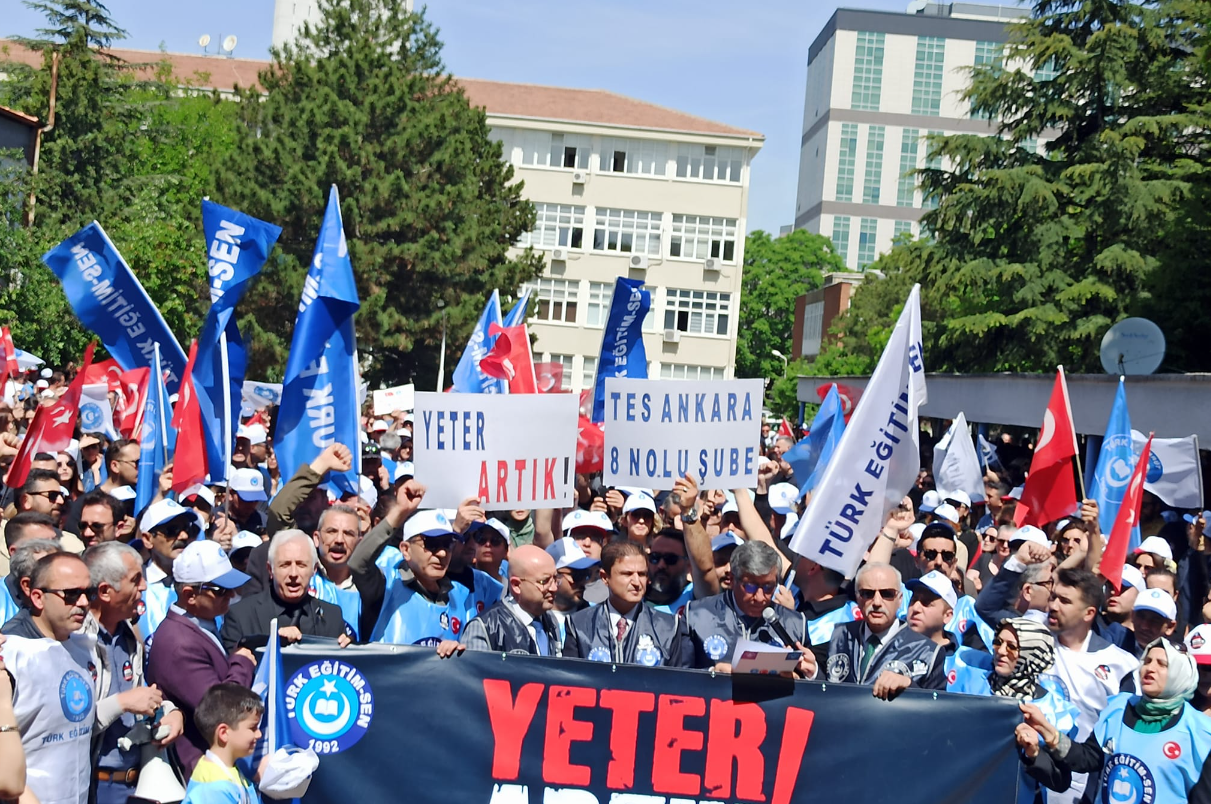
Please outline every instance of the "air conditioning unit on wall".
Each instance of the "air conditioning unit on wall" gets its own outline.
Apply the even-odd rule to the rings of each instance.
[[[663,339],[665,343],[679,343],[682,333],[676,329],[665,329]]]
[[[629,268],[635,270],[647,270],[649,264],[649,260],[648,256],[639,254],[632,254],[629,259]]]

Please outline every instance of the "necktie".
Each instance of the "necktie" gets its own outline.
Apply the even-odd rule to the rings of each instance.
[[[552,654],[549,647],[549,639],[540,620],[531,621],[530,627],[534,638],[539,656],[548,656]]]
[[[622,644],[629,626],[628,620],[624,617],[620,617],[617,625],[616,634],[616,642],[620,645]]]
[[[860,669],[860,675],[865,675],[871,660],[878,647],[878,638],[872,634],[867,640],[864,648],[864,652]]]

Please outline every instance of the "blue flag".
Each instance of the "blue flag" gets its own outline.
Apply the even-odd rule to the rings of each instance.
[[[1094,473],[1090,478],[1088,492],[1090,497],[1098,502],[1099,510],[1099,525],[1103,534],[1110,534],[1136,463],[1132,442],[1131,425],[1128,411],[1124,378],[1120,379]],[[1135,550],[1141,540],[1138,526],[1133,528],[1128,552]]]
[[[494,323],[502,325],[499,292],[494,290],[485,306],[456,367],[452,379],[454,393],[504,393],[504,382],[486,375],[479,370],[479,362],[491,349],[497,337],[490,334],[490,326]]]
[[[792,467],[795,480],[799,487],[799,499],[814,488],[828,463],[844,431],[845,426],[843,409],[837,387],[833,383],[821,404],[810,426],[808,436],[798,442],[783,455],[783,459]]]
[[[172,394],[176,392],[186,364],[186,355],[156,307],[100,225],[95,221],[43,255],[42,259],[61,282],[67,299],[82,324],[95,334],[124,371],[151,366],[156,344],[160,344],[162,365],[167,372],[167,387]]]
[[[525,323],[525,315],[532,292],[531,288],[527,287],[504,319],[502,327],[506,328],[519,325]]]
[[[278,637],[278,622],[276,618],[271,620],[269,639],[255,674],[251,689],[261,698],[264,708],[260,729],[261,737],[257,742],[254,752],[248,759],[248,767],[256,769],[264,756],[272,755],[277,749],[294,746],[290,734],[285,697],[285,687],[280,644]]]
[[[291,478],[299,467],[314,460],[323,449],[334,443],[342,443],[360,457],[358,388],[359,380],[355,359],[355,338],[353,317],[360,306],[342,222],[336,185],[331,188],[324,220],[302,293],[287,364],[274,444],[282,474]],[[343,492],[357,493],[360,469],[357,460],[349,472],[327,475]]]
[[[981,470],[991,469],[996,472],[1001,473],[1005,472],[995,448],[987,439],[985,435],[986,425],[980,424],[977,429],[977,453],[979,457],[980,466]]]
[[[157,348],[153,358],[140,436],[141,453],[138,465],[138,478],[136,487],[135,512],[138,516],[152,501],[157,491],[159,478],[166,463],[175,448],[175,430],[171,427],[172,412],[169,405]]]
[[[211,480],[217,483],[226,481],[231,448],[237,427],[247,360],[243,343],[234,314],[235,308],[251,281],[261,270],[281,232],[281,228],[204,199],[202,203],[202,214],[209,269],[211,306],[200,332],[193,375],[206,439],[207,454]],[[224,366],[221,341],[225,334],[227,359]],[[225,406],[224,393],[228,394]]]
[[[592,421],[596,423],[604,422],[605,406],[605,382],[608,377],[623,377],[633,379],[647,379],[647,360],[642,334],[643,323],[651,304],[651,293],[643,288],[643,281],[618,277],[613,291],[610,310],[603,336],[594,385]]]

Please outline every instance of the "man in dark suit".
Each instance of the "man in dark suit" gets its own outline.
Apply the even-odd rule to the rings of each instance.
[[[236,602],[225,619],[220,635],[224,649],[231,651],[243,644],[256,648],[269,634],[271,620],[278,619],[279,636],[287,643],[297,642],[305,635],[339,639],[342,647],[350,643],[340,606],[317,599],[310,592],[311,582],[319,561],[313,539],[299,529],[286,529],[275,533],[268,548],[270,588]]]
[[[172,563],[177,600],[157,630],[148,661],[147,682],[156,686],[184,713],[185,727],[183,738],[173,744],[186,779],[209,746],[194,723],[194,711],[206,691],[215,684],[230,682],[250,686],[255,673],[256,657],[247,647],[236,648],[230,659],[222,646],[216,619],[227,613],[231,594],[248,580],[248,576],[232,567],[226,554],[216,541],[192,541]]]

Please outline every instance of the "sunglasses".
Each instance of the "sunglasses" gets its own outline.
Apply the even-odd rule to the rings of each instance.
[[[51,594],[61,598],[65,604],[72,605],[78,602],[82,596],[89,602],[93,601],[97,595],[97,587],[88,587],[86,588],[68,588],[64,589],[40,588],[43,593]]]
[[[1020,654],[1020,647],[1009,643],[999,637],[995,637],[991,645],[994,649],[1003,647],[1008,652],[1016,655]]]
[[[669,566],[676,564],[684,557],[673,553],[663,553],[653,552],[648,555],[648,562],[654,565],[662,564]]]
[[[195,518],[191,517],[187,519],[182,518],[177,520],[172,520],[154,529],[153,532],[165,538],[175,539],[180,533],[185,533],[190,540],[195,540],[201,534],[201,528]]]
[[[922,550],[922,555],[926,561],[934,561],[940,554],[944,563],[949,563],[955,561],[957,554],[953,551],[941,551],[933,549]]]
[[[760,589],[767,597],[772,597],[778,587],[778,583],[762,584],[757,584],[746,582],[741,582],[740,587],[747,595],[755,595]]]
[[[64,496],[61,490],[55,490],[35,491],[29,492],[31,495],[44,496],[48,501],[53,502],[62,500]]]
[[[484,545],[489,544],[494,547],[504,547],[507,543],[505,539],[499,534],[494,532],[490,533],[486,533],[481,530],[473,534],[472,538],[477,544]]]
[[[82,532],[87,531],[92,531],[98,533],[103,533],[106,529],[114,526],[113,522],[108,523],[92,522],[87,522],[82,520],[78,523]]]
[[[872,600],[877,596],[889,601],[894,600],[899,593],[897,589],[864,589],[857,590],[857,593],[860,598],[867,601]]]
[[[196,586],[197,592],[208,592],[217,597],[225,597],[233,594],[235,590],[209,583],[204,583]]]

